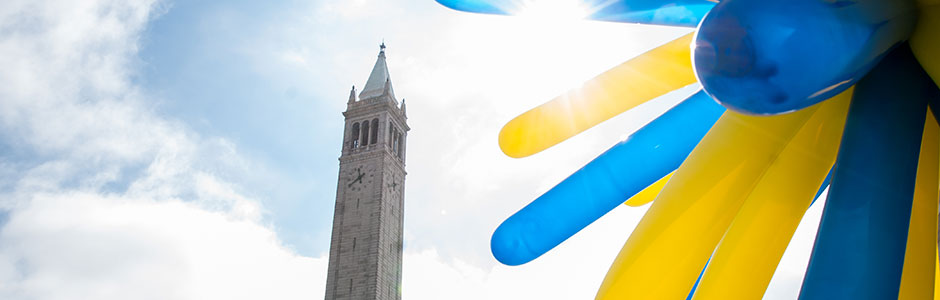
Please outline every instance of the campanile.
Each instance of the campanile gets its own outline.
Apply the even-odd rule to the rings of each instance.
[[[380,46],[378,58],[365,85],[357,96],[355,86],[350,93],[345,113],[345,125],[333,222],[325,300],[399,300],[402,269],[403,203],[405,172],[405,153],[408,128],[404,99],[400,103],[395,97],[386,63],[385,43]]]

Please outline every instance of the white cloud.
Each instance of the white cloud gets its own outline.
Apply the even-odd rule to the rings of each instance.
[[[241,157],[234,145],[223,139],[199,136],[182,124],[158,113],[159,102],[141,93],[134,83],[139,36],[160,6],[152,1],[3,1],[0,5],[0,83],[0,147],[0,179],[0,211],[8,215],[0,230],[0,299],[305,299],[322,297],[326,259],[301,257],[284,247],[270,228],[259,223],[264,209],[238,185],[239,175],[259,167]]]
[[[211,212],[184,201],[161,201],[75,192],[50,195],[35,195],[27,206],[17,210],[0,235],[0,297],[7,299],[309,299],[322,297],[326,260],[297,256],[281,246],[272,231],[252,221],[240,219],[223,212]]]

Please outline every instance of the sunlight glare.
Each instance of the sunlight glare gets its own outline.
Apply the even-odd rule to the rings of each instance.
[[[524,17],[538,19],[559,21],[566,20],[579,20],[583,19],[589,15],[589,9],[579,0],[524,0],[519,6],[519,11],[513,14]]]

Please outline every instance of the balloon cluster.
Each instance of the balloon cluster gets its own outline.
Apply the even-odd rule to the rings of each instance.
[[[936,114],[940,106],[940,0],[720,0],[577,0],[589,13],[588,18],[605,21],[695,27],[696,31],[631,59],[584,84],[511,120],[499,134],[499,146],[510,157],[525,157],[541,151],[637,105],[690,84],[701,83],[702,89],[601,155],[503,222],[493,234],[491,245],[494,258],[507,265],[520,265],[539,257],[625,201],[631,207],[653,202],[613,263],[598,292],[597,299],[757,299],[762,296],[804,212],[828,185],[829,193],[799,299],[934,299],[938,270],[938,191],[940,187],[940,134]],[[449,8],[477,13],[514,14],[526,0],[436,0]]]

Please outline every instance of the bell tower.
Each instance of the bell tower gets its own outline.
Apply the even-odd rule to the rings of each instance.
[[[404,100],[399,104],[395,97],[386,63],[385,46],[383,41],[377,60],[365,85],[357,98],[355,86],[351,90],[344,115],[345,125],[333,222],[325,300],[400,300],[400,288],[402,268],[403,204],[405,169],[405,153],[408,128]]]

